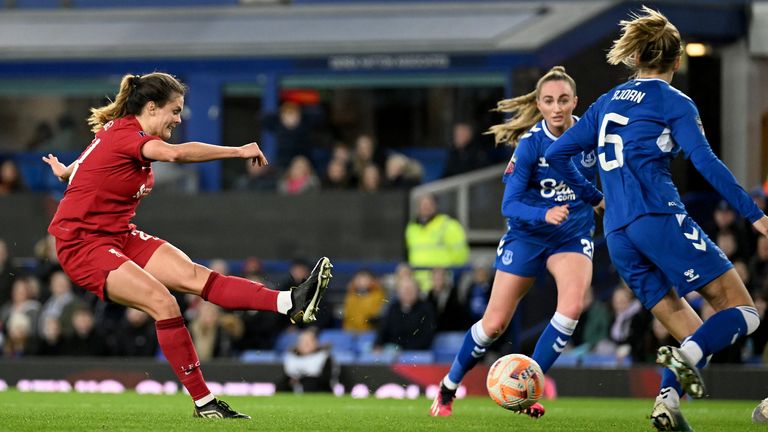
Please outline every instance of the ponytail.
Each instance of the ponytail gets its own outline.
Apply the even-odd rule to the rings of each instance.
[[[503,123],[492,126],[483,134],[494,135],[496,145],[507,143],[514,147],[528,130],[543,118],[537,107],[537,102],[542,85],[549,81],[566,81],[576,95],[576,83],[566,72],[563,66],[555,66],[538,80],[535,90],[527,94],[510,99],[500,100],[493,111],[508,113],[513,113],[512,117]]]
[[[619,39],[615,40],[607,56],[607,63],[614,65],[623,63],[636,72],[640,69],[650,69],[663,73],[669,71],[682,53],[682,41],[678,30],[664,15],[643,5],[642,10],[644,14],[632,13],[629,20],[620,20],[621,34]]]
[[[98,108],[91,108],[91,114],[87,120],[92,132],[97,133],[107,122],[129,115],[139,115],[146,104],[151,101],[156,103],[159,107],[163,106],[176,95],[184,96],[186,92],[186,86],[174,76],[165,73],[156,72],[144,75],[126,75],[122,78],[119,89],[114,101],[105,106]]]

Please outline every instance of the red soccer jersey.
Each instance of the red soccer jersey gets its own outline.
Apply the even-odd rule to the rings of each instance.
[[[148,141],[160,138],[145,133],[135,116],[131,115],[108,122],[96,135],[94,139],[80,156],[69,179],[69,184],[48,229],[49,234],[64,240],[72,240],[85,237],[90,234],[101,234],[106,235],[123,233],[129,230],[129,225],[140,199],[151,191],[154,181],[150,161],[141,154],[142,146]]]

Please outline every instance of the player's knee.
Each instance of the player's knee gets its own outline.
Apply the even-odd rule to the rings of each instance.
[[[155,319],[162,319],[173,318],[181,315],[180,308],[174,296],[167,291],[164,293],[158,293],[152,296],[151,302],[152,300],[151,308],[155,313]]]
[[[583,301],[578,301],[573,301],[575,302],[559,305],[558,304],[557,311],[564,316],[574,320],[578,320],[580,316],[583,311]]]
[[[495,339],[499,337],[506,329],[508,323],[504,318],[497,316],[491,315],[483,318],[483,328],[485,332],[490,338]]]
[[[758,312],[756,308],[751,306],[738,306],[737,308],[741,313],[746,323],[746,336],[752,333],[760,326],[760,318]]]

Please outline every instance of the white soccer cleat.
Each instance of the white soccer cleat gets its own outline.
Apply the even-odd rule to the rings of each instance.
[[[657,431],[694,431],[692,429],[683,416],[679,407],[670,407],[665,404],[661,396],[657,396],[650,418],[653,426]]]
[[[671,346],[661,346],[657,352],[657,363],[666,367],[672,371],[685,392],[695,399],[704,397],[706,392],[703,380],[697,368],[686,356],[679,348]]]

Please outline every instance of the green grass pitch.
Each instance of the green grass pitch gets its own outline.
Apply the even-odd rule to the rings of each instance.
[[[71,393],[23,393],[16,391],[0,392],[0,431],[11,431],[205,431],[253,430],[258,431],[400,431],[493,431],[502,430],[549,431],[652,431],[648,417],[652,404],[650,399],[613,399],[563,398],[543,402],[548,410],[543,418],[535,420],[503,410],[495,405],[489,398],[473,397],[456,401],[453,418],[430,418],[427,413],[431,402],[424,397],[414,400],[398,400],[356,399],[326,395],[295,395],[282,394],[272,397],[223,397],[232,407],[253,417],[250,421],[192,419],[192,403],[187,396],[180,394],[173,396],[138,395],[134,393],[114,395]],[[759,401],[683,401],[683,410],[695,431],[768,431],[768,426],[751,424],[751,411]]]

